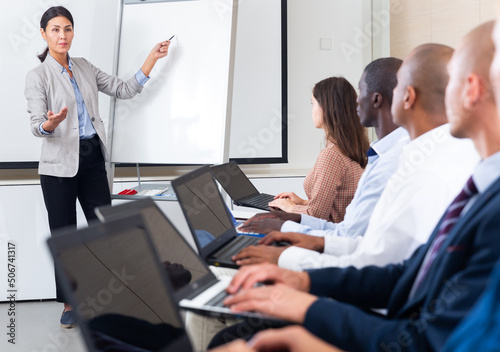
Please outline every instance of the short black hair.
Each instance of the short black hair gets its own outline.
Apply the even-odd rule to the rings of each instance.
[[[363,73],[365,76],[365,81],[368,94],[376,92],[382,95],[383,98],[388,101],[389,104],[392,104],[393,90],[397,84],[397,73],[403,62],[400,58],[389,57],[385,58],[376,59],[366,66]]]

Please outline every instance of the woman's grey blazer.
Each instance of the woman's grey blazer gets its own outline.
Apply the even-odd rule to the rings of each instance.
[[[38,172],[39,174],[62,177],[72,177],[76,175],[79,167],[79,124],[75,94],[68,74],[64,74],[61,68],[53,58],[47,56],[46,60],[37,67],[29,72],[26,77],[25,94],[27,101],[27,110],[30,115],[32,132],[35,136],[43,138]],[[123,99],[129,99],[142,91],[142,87],[134,76],[126,82],[114,76],[106,74],[83,58],[71,58],[73,75],[81,92],[92,123],[100,139],[101,147],[105,160],[110,160],[105,143],[106,139],[105,127],[98,111],[98,91],[102,92],[108,95]],[[39,129],[40,123],[47,121],[47,112],[50,110],[57,115],[64,106],[68,108],[67,118],[49,135],[43,135]]]

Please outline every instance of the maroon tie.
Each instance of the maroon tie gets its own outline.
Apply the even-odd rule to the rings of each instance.
[[[411,297],[424,279],[438,252],[449,233],[455,224],[460,218],[460,214],[472,196],[478,193],[477,187],[475,185],[472,177],[470,177],[463,189],[450,205],[446,212],[443,220],[440,225],[438,234],[436,236],[422,264],[410,294]]]

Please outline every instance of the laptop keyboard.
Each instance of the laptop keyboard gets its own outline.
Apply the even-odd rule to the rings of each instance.
[[[204,305],[210,306],[221,307],[226,307],[223,303],[224,299],[230,295],[225,291],[227,290],[222,290],[220,293],[215,296]],[[259,287],[264,286],[264,283],[260,282],[257,283],[253,286],[255,287]]]
[[[220,307],[224,307],[223,302],[223,301],[228,295],[228,293],[224,290],[223,290],[204,305],[211,306]]]
[[[213,258],[219,260],[231,260],[231,257],[236,254],[242,249],[250,245],[256,245],[260,238],[252,236],[239,236],[228,245],[223,248],[212,255]]]
[[[268,208],[268,203],[274,200],[274,196],[269,194],[261,193],[261,194],[246,200],[241,204],[243,204],[251,206],[258,208]]]

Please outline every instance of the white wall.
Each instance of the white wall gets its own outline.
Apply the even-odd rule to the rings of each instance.
[[[305,175],[313,166],[317,156],[324,145],[324,134],[322,130],[316,130],[312,123],[310,98],[314,84],[322,79],[336,75],[344,76],[356,88],[364,66],[371,61],[372,54],[371,31],[371,1],[361,0],[356,1],[344,0],[288,0],[288,105],[289,111],[288,156],[289,164],[260,165],[244,166],[243,169],[247,172],[254,170],[268,170],[274,174],[279,174],[286,170],[288,174]],[[320,38],[330,38],[332,43],[332,50],[320,50]]]

